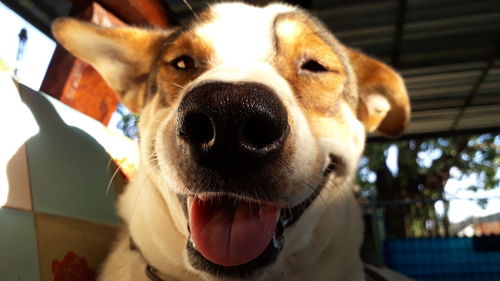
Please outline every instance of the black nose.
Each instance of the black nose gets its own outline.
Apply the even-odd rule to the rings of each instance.
[[[194,88],[186,94],[180,104],[177,115],[177,129],[178,135],[189,147],[188,151],[200,165],[212,169],[220,175],[225,177],[238,176],[242,172],[262,168],[276,159],[283,146],[288,135],[289,129],[286,110],[276,95],[274,91],[264,85],[256,83],[239,83],[209,82]]]

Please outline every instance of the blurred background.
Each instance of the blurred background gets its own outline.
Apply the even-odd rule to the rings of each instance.
[[[377,135],[370,135],[365,153],[360,165],[357,192],[364,210],[367,233],[363,255],[367,262],[388,266],[421,280],[500,280],[500,1],[496,0],[350,0],[296,0],[285,2],[300,6],[320,18],[344,45],[356,48],[391,65],[404,76],[412,104],[412,122],[401,139],[390,140]],[[91,67],[77,60],[56,45],[50,32],[50,23],[55,18],[69,15],[107,26],[136,25],[162,28],[185,23],[212,1],[189,1],[193,11],[181,0],[2,0],[0,4],[0,37],[0,72],[7,73],[29,88],[43,92],[98,121],[112,130],[135,140],[137,118],[124,107]],[[264,5],[267,1],[248,1]]]

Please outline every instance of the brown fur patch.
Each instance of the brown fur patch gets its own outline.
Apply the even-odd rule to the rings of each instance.
[[[181,90],[190,82],[207,70],[213,53],[213,50],[209,44],[197,36],[191,31],[186,31],[164,49],[158,63],[158,71],[156,81],[156,83],[160,91],[166,93],[166,97],[165,97],[167,104],[172,104],[178,97]],[[187,70],[181,70],[177,69],[171,65],[171,62],[177,58],[184,55],[192,57],[196,62],[195,68]]]
[[[296,96],[306,110],[310,110],[318,112],[324,115],[331,115],[335,110],[336,101],[341,98],[346,83],[346,72],[340,58],[333,49],[317,32],[314,25],[308,17],[299,13],[290,13],[278,16],[275,22],[276,42],[277,54],[275,60],[275,65],[279,72],[290,84]],[[301,68],[303,64],[310,60],[317,62],[327,70],[315,73]]]
[[[402,79],[393,69],[386,65],[355,50],[349,49],[348,52],[352,66],[356,74],[361,103],[358,109],[358,117],[367,127],[373,127],[375,123],[380,123],[378,130],[382,133],[389,136],[397,136],[403,132],[410,119],[410,105],[406,89]],[[374,93],[379,94],[386,98],[391,107],[386,116],[378,116],[375,114],[369,114],[366,102],[368,95]]]
[[[144,107],[146,98],[146,82],[155,56],[161,48],[163,40],[172,31],[152,30],[128,27],[112,28],[106,28],[78,20],[67,18],[63,18],[55,21],[52,26],[53,33],[57,40],[68,50],[77,57],[95,67],[104,79],[119,96],[130,110],[137,113]]]

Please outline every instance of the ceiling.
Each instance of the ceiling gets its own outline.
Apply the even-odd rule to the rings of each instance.
[[[349,0],[295,0],[290,1],[307,9],[326,23],[340,41],[349,46],[357,48],[390,64],[400,72],[405,79],[412,103],[412,121],[403,138],[444,136],[458,134],[500,132],[500,0],[393,0],[389,1]],[[67,15],[72,3],[66,0],[1,0],[48,34],[50,21],[57,16]],[[168,8],[170,15],[180,22],[185,22],[192,14],[182,0],[162,0]],[[211,1],[188,0],[195,11],[202,9]],[[380,140],[375,136],[371,136],[371,140]]]

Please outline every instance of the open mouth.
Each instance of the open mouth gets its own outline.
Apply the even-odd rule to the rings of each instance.
[[[216,197],[190,197],[188,200],[188,208],[190,209],[189,222],[193,246],[208,260],[216,264],[228,267],[241,265],[249,262],[255,259],[265,250],[275,234],[281,211],[279,207],[268,204],[260,204],[256,202],[249,202],[228,196]]]
[[[273,263],[277,258],[285,242],[283,235],[284,230],[298,220],[302,214],[316,198],[329,180],[329,176],[337,165],[332,163],[324,171],[322,180],[309,197],[296,206],[283,208],[275,204],[240,198],[226,194],[221,195],[215,194],[202,194],[185,198],[186,206],[188,210],[190,237],[187,245],[188,255],[193,268],[219,276],[235,278],[242,278],[255,276],[257,270]]]

